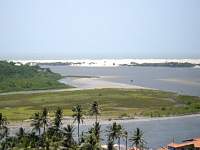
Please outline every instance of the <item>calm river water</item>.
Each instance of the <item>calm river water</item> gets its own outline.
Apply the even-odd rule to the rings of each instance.
[[[126,130],[128,131],[129,135],[129,137],[132,136],[133,132],[137,127],[143,130],[144,132],[144,138],[147,143],[147,146],[151,148],[156,149],[162,146],[164,146],[170,143],[174,140],[176,142],[180,142],[184,140],[196,137],[200,137],[200,116],[184,116],[186,117],[162,119],[164,118],[152,120],[151,119],[130,121],[126,121],[123,123],[121,123]],[[82,124],[81,129],[83,131],[87,131],[88,126]],[[104,124],[103,126],[102,124],[102,130],[106,130],[109,125],[108,124]],[[104,140],[106,136],[106,133],[103,133],[103,138]],[[125,141],[122,140],[121,143],[125,145]]]
[[[194,68],[179,68],[157,67],[114,67],[110,68],[106,67],[81,67],[59,66],[44,66],[49,68],[53,71],[59,73],[63,75],[82,76],[111,76],[116,78],[111,78],[105,79],[110,81],[122,83],[131,84],[163,90],[177,92],[183,94],[195,95],[200,96],[200,69]],[[177,142],[190,138],[196,137],[200,137],[200,116],[191,116],[189,117],[184,117],[167,119],[155,120],[151,120],[133,121],[122,123],[125,129],[127,129],[130,133],[137,127],[141,128],[144,132],[145,139],[148,143],[148,146],[152,148],[157,148],[165,145],[173,141],[173,138]],[[109,125],[102,125],[102,128],[107,128],[105,127]],[[83,125],[82,130],[88,127]]]
[[[48,67],[53,71],[59,73],[63,75],[72,76],[104,76],[108,77],[103,79],[106,80],[121,83],[131,84],[146,87],[158,89],[168,91],[178,92],[178,93],[191,95],[200,96],[200,69],[198,68],[181,68],[159,67],[82,67],[60,66],[42,66],[44,67]]]

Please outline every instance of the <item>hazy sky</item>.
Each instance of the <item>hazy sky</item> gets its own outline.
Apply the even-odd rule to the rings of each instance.
[[[0,0],[0,59],[58,59],[81,58],[200,58],[200,0],[78,0]]]

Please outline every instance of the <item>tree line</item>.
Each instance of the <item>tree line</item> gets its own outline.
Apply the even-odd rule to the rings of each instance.
[[[120,150],[121,139],[125,139],[125,149],[128,150],[128,142],[130,142],[136,149],[141,150],[146,149],[146,143],[143,137],[143,132],[138,127],[132,134],[128,139],[128,132],[124,129],[122,125],[115,122],[108,126],[106,130],[104,131],[101,130],[101,126],[98,117],[101,113],[101,109],[98,102],[94,101],[91,105],[89,111],[90,115],[95,116],[95,121],[92,127],[89,128],[87,132],[80,133],[80,124],[82,124],[84,120],[84,113],[82,105],[77,105],[72,108],[72,116],[74,120],[72,124],[63,125],[63,110],[59,106],[54,113],[53,120],[49,116],[49,112],[47,108],[43,108],[42,112],[35,112],[31,118],[31,131],[27,131],[22,127],[20,127],[15,135],[10,135],[9,131],[7,118],[0,113],[0,150],[23,149],[27,150],[30,149],[55,150],[101,150],[105,149],[110,150],[116,150],[116,147],[113,146],[116,141],[118,144],[118,149]],[[102,132],[106,133],[106,148],[102,147],[102,141],[101,136]],[[74,123],[77,123],[77,133],[75,133],[75,127]],[[77,136],[74,135],[77,134]]]
[[[0,61],[0,92],[18,91],[23,90],[33,90],[42,89],[61,88],[66,88],[67,86],[58,82],[57,80],[58,80],[62,77],[59,74],[51,72],[51,70],[47,68],[42,68],[39,66],[34,66],[19,64],[13,63],[15,62]]]

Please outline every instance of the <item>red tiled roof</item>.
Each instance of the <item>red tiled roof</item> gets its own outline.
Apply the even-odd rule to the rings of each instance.
[[[184,147],[187,146],[192,145],[196,148],[200,148],[200,138],[193,138],[195,139],[188,140],[184,142],[179,144],[175,143],[172,143],[168,145],[169,147],[178,148]]]
[[[194,148],[200,148],[200,138],[193,138],[195,139],[191,139],[184,141],[184,142],[179,144],[177,143],[172,143],[168,145],[167,144],[167,147],[163,147],[162,147],[158,150],[165,150],[169,149],[167,148],[168,147],[178,148],[182,148],[188,146],[194,146]]]
[[[172,143],[168,145],[168,147],[179,148],[191,145],[194,145],[193,142],[187,142],[179,144],[175,143]]]
[[[200,139],[196,141],[194,141],[194,147],[196,148],[200,148]]]

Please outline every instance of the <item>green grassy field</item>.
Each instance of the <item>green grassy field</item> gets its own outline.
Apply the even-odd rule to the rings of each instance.
[[[116,89],[96,89],[92,90],[73,91],[65,92],[52,93],[30,94],[22,94],[14,95],[0,96],[0,111],[10,120],[18,120],[28,119],[35,112],[40,111],[44,107],[48,107],[52,114],[56,107],[62,107],[64,110],[64,114],[68,116],[72,115],[71,109],[74,105],[79,104],[83,105],[86,113],[88,109],[90,104],[90,103],[94,101],[98,101],[101,106],[102,110],[102,116],[111,117],[123,117],[146,116],[157,117],[161,116],[180,115],[187,114],[196,113],[200,112],[200,98],[191,96],[184,96],[178,95],[174,93],[158,91],[150,90],[138,90]]]

